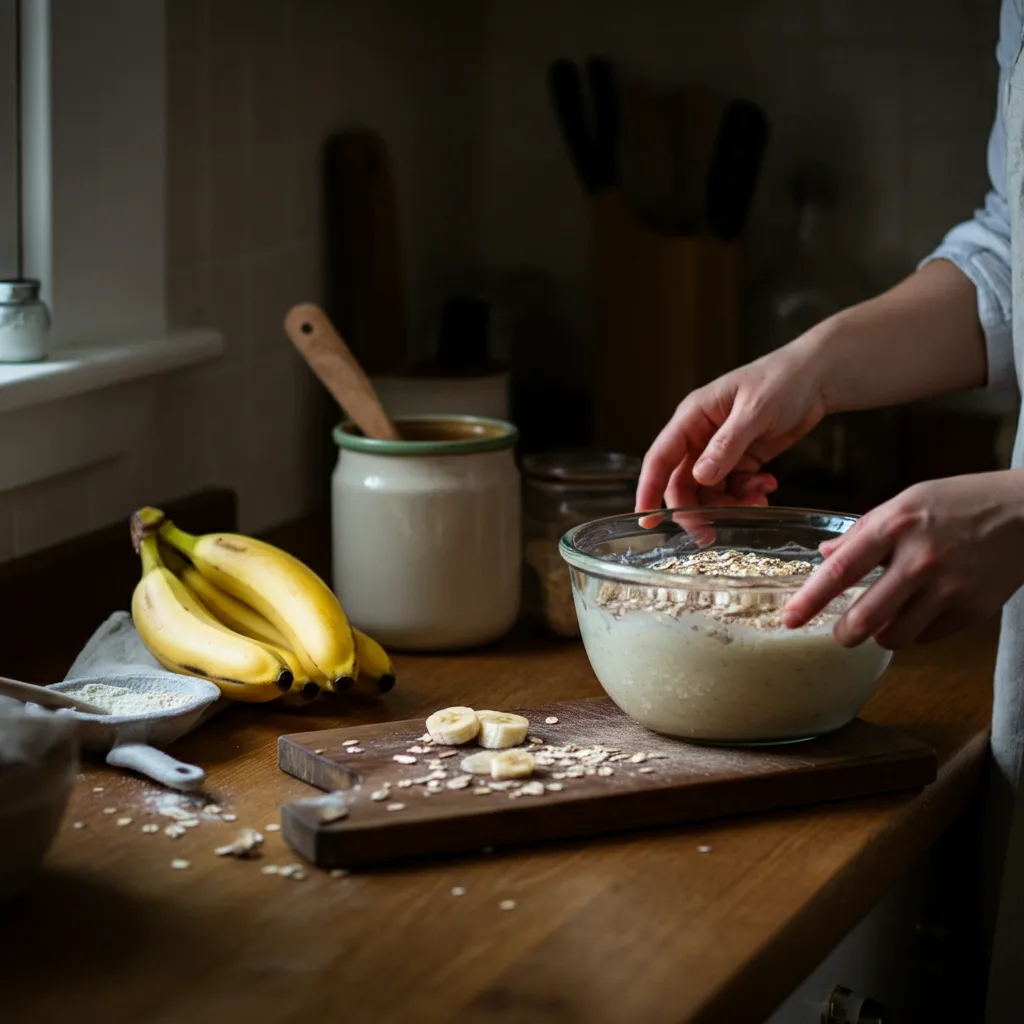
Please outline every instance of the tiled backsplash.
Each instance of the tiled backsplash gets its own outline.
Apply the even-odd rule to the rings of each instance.
[[[321,296],[319,147],[326,133],[345,126],[372,125],[388,139],[397,182],[411,325],[417,335],[445,288],[466,267],[540,269],[558,284],[567,346],[578,344],[584,322],[587,212],[556,133],[545,90],[543,69],[553,56],[604,52],[663,81],[704,80],[761,101],[773,121],[774,138],[752,222],[751,257],[757,267],[776,255],[790,220],[785,181],[797,160],[825,156],[840,173],[843,239],[880,286],[904,272],[980,199],[985,186],[984,149],[994,105],[997,0],[718,0],[713,4],[665,0],[559,0],[168,0],[168,293],[173,325],[214,325],[226,334],[227,354],[217,366],[171,376],[161,386],[154,422],[142,426],[136,454],[0,497],[0,560],[114,520],[142,501],[161,501],[215,482],[238,489],[244,528],[255,530],[303,513],[323,490],[325,399],[281,332],[281,315],[291,303]],[[79,509],[72,522],[56,510]]]

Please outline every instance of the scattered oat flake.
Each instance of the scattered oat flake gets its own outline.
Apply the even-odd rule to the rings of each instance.
[[[446,784],[448,789],[455,790],[459,790],[467,788],[472,781],[472,776],[468,775],[462,775],[449,780]]]
[[[142,825],[140,831],[145,834],[155,834],[159,832],[159,826],[155,824],[152,823],[148,824]]]
[[[232,856],[238,858],[247,858],[259,856],[259,850],[263,843],[263,836],[256,830],[249,828],[244,828],[238,835],[232,843],[215,848],[214,852],[218,856]]]
[[[655,769],[648,766],[646,767],[642,767],[639,769],[639,773],[644,774],[649,774],[654,773]]]
[[[358,745],[359,741],[354,739],[347,739],[342,742],[343,747],[350,747]]]
[[[270,823],[265,826],[265,831],[270,832],[275,832],[280,831],[280,825],[276,823]]]
[[[528,737],[528,742],[532,745],[544,745],[544,741],[539,737],[533,736]]]
[[[546,789],[551,792],[560,792],[565,788],[561,782],[554,782],[546,784]]]
[[[342,869],[332,869],[329,873],[330,877],[336,879],[342,878],[348,876],[350,872],[346,869]]]
[[[396,784],[398,788],[410,788],[413,784],[413,780],[409,779],[401,779]]]
[[[222,820],[226,822],[233,822],[237,821],[237,815],[233,813],[226,813],[221,816]]]
[[[194,828],[200,826],[200,820],[197,818],[188,818],[180,820],[179,824],[185,828]]]
[[[397,754],[392,759],[399,764],[408,765],[417,764],[417,757],[409,755]]]
[[[214,815],[219,815],[222,813],[222,809],[219,805],[211,803],[203,807],[203,813]]]
[[[492,791],[491,787],[487,786],[478,786],[473,789],[473,793],[477,795],[485,795],[491,793]]]
[[[164,830],[164,834],[171,839],[175,839],[179,838],[185,834],[186,830],[178,825],[173,824],[167,826]]]
[[[112,815],[118,813],[118,809],[115,807],[108,807],[103,809],[104,814]]]
[[[131,825],[133,820],[131,817],[122,817],[117,819],[116,825],[120,827],[125,827]]]
[[[546,792],[544,784],[539,781],[533,781],[526,784],[518,791],[521,795],[528,796],[541,796]]]
[[[85,822],[79,821],[73,822],[73,828],[79,830],[83,829],[87,827]]]
[[[646,761],[647,757],[646,753],[640,752],[630,757],[630,763],[636,764],[640,764]]]
[[[92,792],[96,793],[100,793],[104,792],[104,787],[102,786],[97,786],[93,787]]]
[[[386,805],[386,810],[394,812],[401,811],[405,809],[406,805],[400,802],[393,802]]]
[[[382,801],[388,799],[390,795],[390,788],[385,787],[371,793],[371,800],[376,801]]]
[[[451,888],[451,895],[453,896],[460,897],[465,895],[467,890],[461,886],[456,886]]]
[[[658,752],[649,752],[647,755],[648,759],[667,759],[668,755],[664,753]]]
[[[697,847],[698,852],[703,853],[707,853],[711,852],[711,847],[707,845],[701,845]]]
[[[314,749],[314,754],[318,754],[316,755],[322,754],[325,752],[325,748],[316,748],[318,749]]]
[[[407,751],[410,754],[414,754],[418,755],[423,754],[427,754],[431,752],[430,749],[418,744],[410,747]]]
[[[420,743],[432,743],[433,739],[429,733],[424,733],[420,738]]]
[[[438,758],[441,759],[457,756],[458,751],[454,750],[448,750],[450,751],[445,751],[438,754]]]
[[[277,874],[284,877],[290,877],[299,880],[305,877],[302,865],[297,863],[279,866]]]
[[[554,725],[559,724],[559,719],[555,716],[549,716],[545,718],[545,723],[549,725]]]
[[[500,902],[499,905],[499,909],[503,911],[509,911],[515,909],[517,905],[515,900],[508,899]]]
[[[189,860],[177,858],[171,861],[170,864],[171,868],[177,870],[183,870],[188,869],[192,866]]]
[[[266,865],[261,868],[261,873],[267,875],[277,875],[279,872],[279,865]]]

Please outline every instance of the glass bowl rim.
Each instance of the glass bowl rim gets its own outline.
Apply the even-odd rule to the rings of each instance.
[[[808,576],[753,576],[735,577],[672,573],[609,561],[583,551],[576,546],[576,539],[583,531],[602,524],[633,522],[639,527],[639,520],[649,516],[671,517],[677,514],[694,514],[712,518],[730,516],[755,518],[761,515],[781,514],[783,519],[795,520],[799,517],[830,517],[849,521],[851,526],[861,518],[858,514],[787,506],[735,506],[686,506],[641,512],[624,513],[592,520],[572,527],[559,540],[559,553],[568,565],[591,576],[616,582],[673,590],[746,590],[796,591],[806,580]],[[877,567],[860,580],[854,587],[867,587],[882,575],[884,567]]]

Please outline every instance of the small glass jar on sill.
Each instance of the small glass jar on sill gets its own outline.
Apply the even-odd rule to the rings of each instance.
[[[40,281],[32,279],[0,279],[0,363],[23,363],[44,360],[49,350],[50,313],[47,307],[40,297]]]
[[[525,617],[561,639],[579,638],[579,630],[568,568],[559,554],[558,543],[563,534],[571,528],[594,519],[632,511],[641,464],[641,459],[617,453],[582,451],[533,455],[523,458],[523,530],[525,563],[523,608]]]

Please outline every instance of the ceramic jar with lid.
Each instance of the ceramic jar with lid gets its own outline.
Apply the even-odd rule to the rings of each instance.
[[[49,348],[50,315],[47,307],[40,297],[40,281],[32,279],[9,279],[0,281],[0,363],[18,363],[38,361],[46,358]]]
[[[372,635],[387,648],[424,651],[464,649],[497,640],[511,628],[518,615],[521,592],[521,539],[520,482],[513,452],[518,433],[508,422],[465,416],[428,416],[396,420],[402,441],[367,439],[352,425],[337,427],[334,435],[340,451],[332,482],[332,524],[334,588],[353,624]]]
[[[559,553],[559,540],[568,530],[591,520],[632,511],[641,459],[617,453],[584,451],[532,455],[523,459],[524,499],[524,611],[532,621],[558,637],[577,638],[579,630],[569,573]]]

